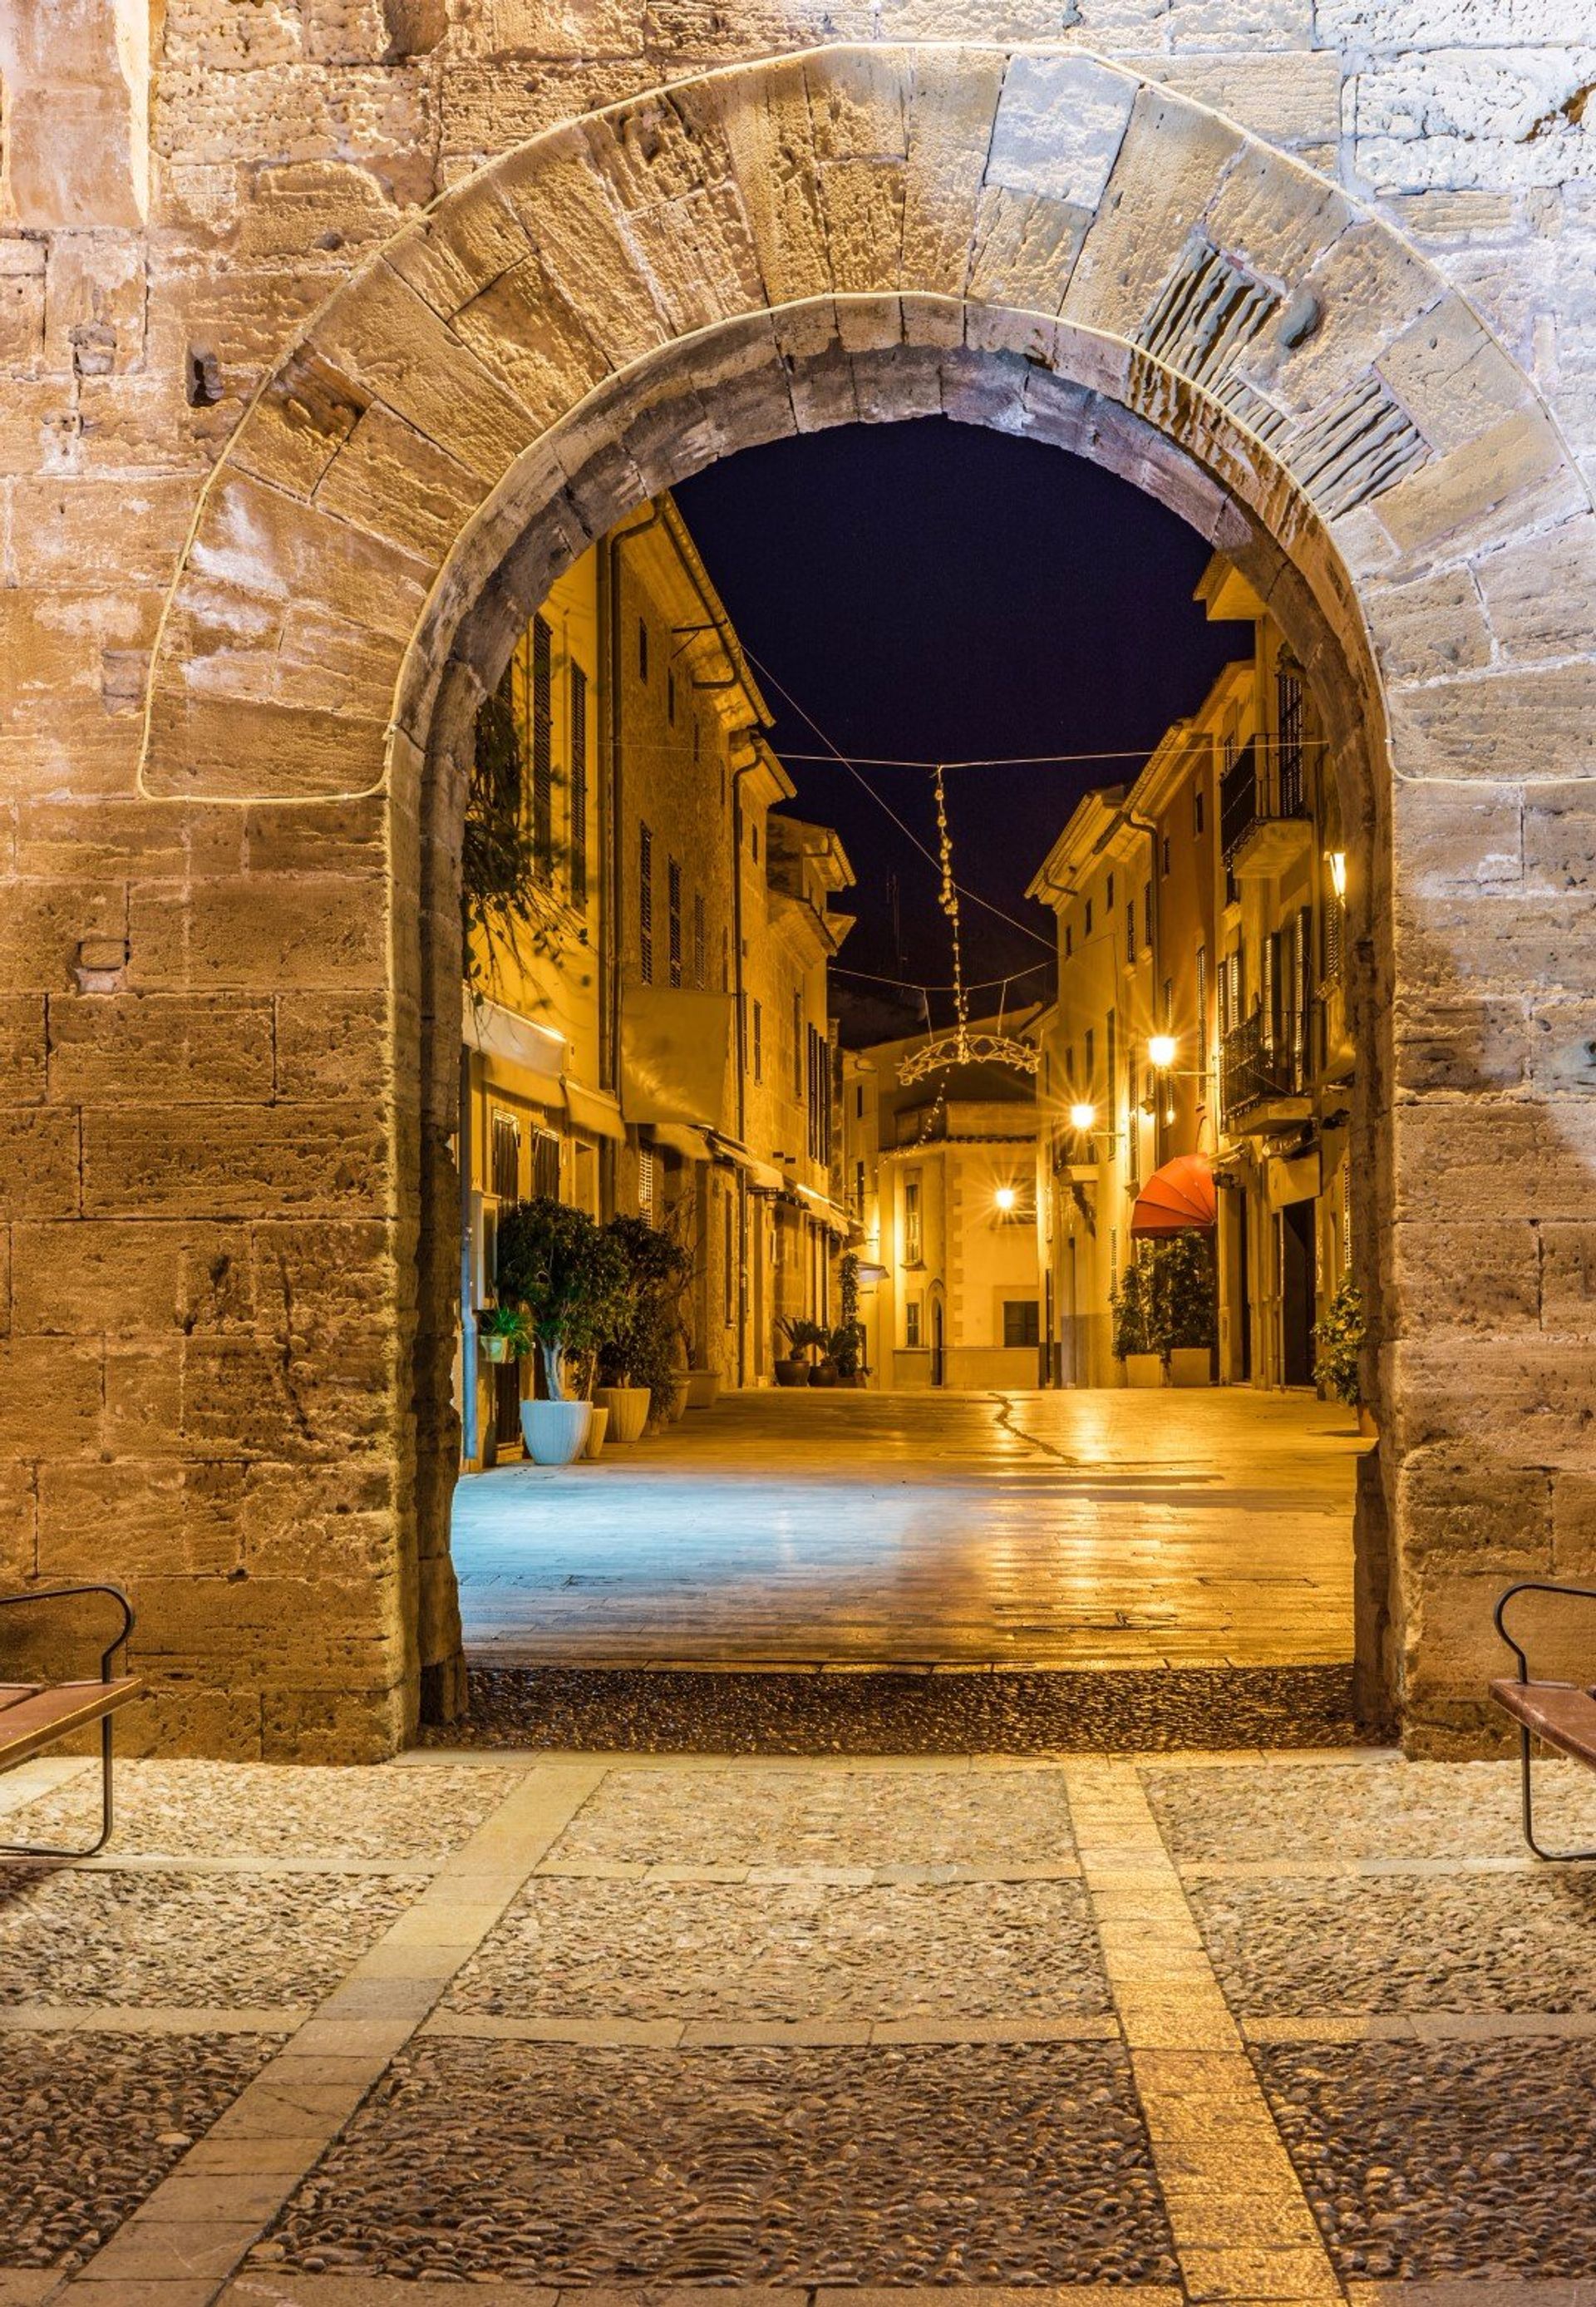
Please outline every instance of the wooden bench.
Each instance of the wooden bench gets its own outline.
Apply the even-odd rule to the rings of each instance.
[[[1596,1590],[1526,1580],[1513,1585],[1500,1598],[1494,1615],[1497,1632],[1518,1662],[1517,1677],[1494,1679],[1489,1685],[1491,1697],[1517,1722],[1520,1735],[1522,1822],[1525,1841],[1536,1857],[1549,1862],[1566,1863],[1596,1858],[1596,1849],[1555,1853],[1543,1848],[1535,1838],[1532,1803],[1532,1748],[1534,1739],[1596,1770],[1596,1687],[1532,1678],[1525,1651],[1508,1631],[1504,1615],[1515,1596],[1530,1592],[1596,1602]]]
[[[97,1584],[64,1587],[0,1596],[0,1609],[48,1604],[87,1595],[109,1597],[121,1613],[119,1629],[103,1652],[98,1680],[58,1683],[0,1683],[0,1771],[26,1762],[77,1730],[98,1722],[100,1726],[101,1824],[97,1840],[82,1848],[0,1842],[0,1856],[69,1858],[91,1857],[106,1845],[114,1825],[112,1715],[142,1691],[140,1677],[113,1673],[116,1652],[124,1645],[133,1625],[133,1615],[125,1596],[116,1587]]]

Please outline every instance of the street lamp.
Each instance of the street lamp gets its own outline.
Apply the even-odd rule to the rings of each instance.
[[[1083,1135],[1090,1133],[1096,1126],[1097,1113],[1094,1104],[1089,1102],[1077,1102],[1069,1107],[1068,1117],[1072,1129]]]
[[[1177,1053],[1177,1042],[1171,1033],[1162,1033],[1152,1036],[1147,1042],[1147,1053],[1150,1063],[1157,1071],[1167,1071],[1173,1067]]]
[[[1017,1198],[1016,1189],[1011,1186],[1005,1185],[998,1187],[994,1195],[995,1206],[1001,1212],[1007,1213],[1014,1208]]]
[[[1347,859],[1344,852],[1331,852],[1326,853],[1333,891],[1338,901],[1344,900],[1347,883]]]

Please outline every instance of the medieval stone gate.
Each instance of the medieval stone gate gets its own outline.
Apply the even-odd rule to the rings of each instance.
[[[464,761],[476,708],[553,573],[634,505],[713,459],[797,430],[941,412],[1085,454],[1159,496],[1245,568],[1309,668],[1330,719],[1346,788],[1360,1037],[1358,1240],[1378,1331],[1382,1441],[1359,1507],[1359,1652],[1367,1698],[1395,1702],[1418,1745],[1475,1731],[1494,1590],[1510,1570],[1577,1566],[1589,1527],[1594,948],[1582,933],[1596,835],[1591,659],[1596,519],[1562,419],[1596,438],[1595,356],[1571,264],[1534,309],[1476,263],[1486,217],[1421,100],[1438,64],[1357,8],[1360,48],[1315,49],[1288,0],[1223,34],[1230,9],[1151,9],[1136,47],[1050,8],[1022,46],[988,42],[975,5],[965,41],[901,39],[924,11],[768,6],[740,30],[713,14],[461,1],[450,11],[321,0],[173,0],[153,64],[126,38],[127,0],[82,0],[82,56],[13,54],[9,321],[9,870],[4,951],[11,1265],[5,1576],[97,1571],[134,1588],[163,1740],[204,1752],[372,1755],[453,1701],[459,1664],[450,1566],[458,855]],[[1481,162],[1499,236],[1592,228],[1584,107],[1559,99]],[[1560,405],[1527,366],[1545,322],[1560,328]],[[90,137],[27,140],[53,99]],[[1546,94],[1575,52],[1548,48],[1523,71]],[[1356,131],[1364,79],[1382,91],[1377,131]],[[475,146],[450,156],[448,120],[466,113]],[[137,133],[152,88],[155,161]]]

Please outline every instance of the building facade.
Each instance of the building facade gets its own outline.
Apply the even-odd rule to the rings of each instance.
[[[476,922],[469,936],[461,1060],[462,1327],[456,1382],[468,1470],[519,1453],[519,1394],[536,1381],[532,1364],[490,1367],[476,1352],[476,1310],[492,1302],[498,1213],[515,1199],[552,1193],[600,1218],[639,1214],[676,1232],[693,1256],[683,1351],[729,1385],[768,1382],[780,1313],[827,1318],[845,1218],[829,1196],[832,1133],[826,967],[851,923],[828,905],[854,877],[834,833],[773,814],[794,789],[764,736],[771,716],[676,505],[667,495],[576,560],[518,639],[496,699],[515,740],[511,756],[478,742],[475,813],[508,812],[530,844],[536,886],[525,903]]]
[[[1171,727],[1133,784],[1084,797],[1028,892],[1051,907],[1058,922],[1058,999],[1040,1025],[1043,1051],[1037,1195],[1049,1376],[1055,1384],[1103,1386],[1121,1380],[1111,1345],[1111,1299],[1130,1256],[1136,1198],[1156,1170],[1180,1154],[1203,1157],[1217,1188],[1214,1241],[1219,1313],[1214,1371],[1221,1382],[1306,1387],[1314,1382],[1314,1332],[1351,1261],[1348,1145],[1352,1058],[1343,980],[1347,862],[1328,745],[1306,678],[1252,587],[1218,554],[1197,588],[1210,617],[1250,626],[1253,649],[1222,670],[1197,714]]]
[[[1042,1335],[1035,1197],[1037,1105],[1034,1078],[997,1064],[954,1064],[905,1085],[900,1069],[925,1043],[920,1035],[841,1053],[841,1182],[854,1222],[869,1383],[878,1388],[1033,1386],[1038,1383]]]

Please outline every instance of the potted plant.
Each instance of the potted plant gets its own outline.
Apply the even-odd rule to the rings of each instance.
[[[1112,1317],[1111,1351],[1123,1363],[1127,1385],[1135,1388],[1156,1388],[1164,1383],[1163,1361],[1154,1329],[1151,1267],[1146,1250],[1138,1248],[1110,1297]]]
[[[528,1452],[536,1463],[567,1464],[583,1452],[589,1436],[591,1403],[571,1396],[566,1385],[566,1357],[590,1350],[609,1319],[624,1276],[617,1249],[584,1211],[541,1196],[502,1212],[498,1231],[498,1285],[500,1299],[523,1308],[547,1397],[522,1402],[521,1419]]]
[[[862,1387],[867,1374],[862,1362],[863,1330],[861,1323],[845,1321],[829,1334],[826,1355],[836,1370],[836,1383],[847,1387]]]
[[[839,1263],[839,1297],[840,1329],[833,1334],[833,1358],[837,1360],[841,1384],[861,1388],[865,1385],[869,1374],[864,1359],[866,1332],[859,1312],[859,1260],[856,1251],[845,1251]],[[844,1332],[849,1334],[851,1343],[840,1342]]]
[[[777,1327],[788,1344],[789,1354],[776,1358],[774,1368],[777,1385],[783,1386],[806,1386],[811,1383],[812,1366],[809,1358],[809,1349],[825,1337],[818,1325],[806,1317],[785,1316],[778,1317]]]
[[[479,1341],[485,1360],[498,1366],[524,1358],[530,1350],[532,1342],[525,1314],[519,1308],[503,1304],[477,1309],[476,1319]]]
[[[691,1256],[672,1234],[640,1217],[620,1216],[603,1230],[619,1255],[623,1278],[598,1349],[598,1384],[594,1402],[609,1409],[609,1439],[619,1444],[637,1441],[652,1417],[662,1423],[675,1407],[680,1299],[692,1272]]]
[[[688,1373],[687,1406],[689,1410],[713,1407],[717,1401],[721,1385],[719,1374],[707,1368],[694,1367]]]
[[[1315,1326],[1314,1336],[1317,1349],[1315,1376],[1320,1390],[1357,1411],[1359,1433],[1373,1437],[1377,1431],[1371,1408],[1361,1399],[1360,1355],[1367,1338],[1367,1325],[1360,1294],[1350,1274],[1343,1275],[1323,1319]]]
[[[1217,1341],[1217,1313],[1212,1255],[1206,1235],[1193,1229],[1174,1234],[1155,1245],[1152,1261],[1156,1339],[1164,1352],[1171,1385],[1180,1387],[1206,1387],[1212,1383],[1214,1349]]]

